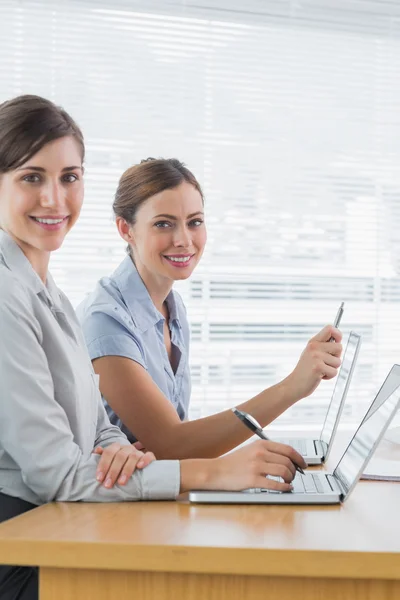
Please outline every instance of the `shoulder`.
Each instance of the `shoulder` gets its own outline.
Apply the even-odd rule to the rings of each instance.
[[[21,306],[19,305],[23,304],[26,306],[31,306],[30,296],[32,295],[28,287],[24,285],[20,278],[4,265],[5,264],[0,263],[0,311],[15,305]]]
[[[76,313],[82,327],[85,337],[87,343],[91,343],[96,339],[103,336],[113,336],[124,333],[136,337],[140,334],[127,308],[122,295],[111,279],[107,277],[100,280],[97,284],[95,288],[76,309]]]
[[[136,327],[130,314],[121,297],[113,293],[109,294],[107,289],[103,287],[102,279],[97,285],[95,290],[77,307],[76,313],[81,325],[84,338],[91,360],[105,356],[118,356],[131,358],[145,367],[145,352],[143,338],[140,330]]]
[[[113,311],[116,312],[115,307],[122,305],[122,299],[118,289],[113,284],[112,280],[108,277],[104,277],[98,281],[93,291],[87,295],[85,299],[77,306],[76,311],[78,317],[82,324],[90,320],[95,315],[108,314],[113,315]]]
[[[31,331],[36,336],[41,336],[41,327],[37,318],[35,302],[35,295],[29,287],[24,285],[23,281],[5,266],[0,265],[0,328],[1,334],[0,339],[7,344],[11,338],[14,338],[17,330],[23,328]]]

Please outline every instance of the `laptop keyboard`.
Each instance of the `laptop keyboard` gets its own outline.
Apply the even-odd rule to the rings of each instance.
[[[297,452],[303,456],[307,456],[307,439],[303,439],[299,438],[301,439],[286,439],[285,438],[284,443],[293,447]]]
[[[305,493],[309,494],[322,493],[324,492],[324,487],[319,475],[317,474],[311,474],[307,473],[303,475],[298,472],[292,482],[293,488],[293,492],[298,493]]]
[[[333,489],[328,480],[322,473],[306,473],[303,475],[297,472],[296,475],[292,482],[293,489],[291,493],[307,494],[328,493]],[[260,492],[277,494],[281,494],[282,492],[275,490],[271,490],[264,488],[254,488],[247,490],[250,492],[256,493]],[[267,478],[281,482],[283,482],[283,479],[277,476],[268,475]]]

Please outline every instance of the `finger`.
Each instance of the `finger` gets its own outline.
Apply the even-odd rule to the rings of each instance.
[[[327,380],[329,380],[337,376],[337,369],[330,367],[326,365],[324,368],[324,373],[322,379]]]
[[[278,442],[269,441],[268,451],[281,455],[282,455],[290,459],[292,463],[303,468],[307,468],[307,464],[301,454],[298,453],[294,448],[289,445]]]
[[[96,454],[101,455],[103,451],[103,448],[99,446],[95,448],[92,453]]]
[[[106,448],[102,450],[101,457],[97,467],[96,475],[96,479],[99,483],[103,481],[111,465],[114,455],[118,452],[121,447],[121,445],[117,443],[113,443]]]
[[[270,464],[280,465],[291,473],[291,480],[296,474],[296,467],[293,461],[287,456],[273,452],[270,449],[262,455],[258,455],[262,460],[264,462],[264,466],[260,468],[267,469]],[[278,445],[283,445],[282,443]]]
[[[341,363],[341,359],[339,357],[331,355],[332,354],[324,354],[323,358],[325,365],[331,366],[332,367],[336,369],[336,370],[340,368]]]
[[[331,325],[327,325],[318,333],[313,337],[310,341],[328,342],[332,337],[336,343],[341,342],[342,338],[342,333],[336,328]]]
[[[261,475],[255,478],[253,487],[274,490],[284,492],[288,492],[292,491],[293,487],[290,483],[281,482]]]
[[[291,469],[284,465],[271,462],[265,465],[265,475],[270,475],[282,478],[286,483],[290,483],[294,479],[296,471],[293,473]]]
[[[156,459],[155,455],[151,452],[146,452],[139,460],[136,467],[141,469],[147,466]]]
[[[139,441],[136,442],[131,445],[136,448],[138,450],[139,450],[143,451],[144,449],[144,445]]]
[[[118,484],[124,485],[132,475],[136,468],[141,469],[147,466],[156,459],[152,452],[149,452],[143,455],[142,453],[133,455],[129,457],[122,469],[120,474],[118,477]]]
[[[125,485],[136,469],[138,461],[143,457],[137,453],[131,453],[122,467],[118,475],[117,474],[118,479],[117,482],[121,485]]]
[[[293,479],[296,473],[296,467],[293,461],[289,458],[280,454],[272,453],[274,452],[269,452],[266,461],[266,465],[272,464],[279,465],[286,470],[290,472],[290,481]],[[279,475],[283,477],[280,473]]]
[[[343,349],[342,345],[343,344],[339,343],[325,342],[327,343],[320,344],[320,348],[324,353],[339,357],[341,356]]]
[[[130,447],[123,446],[114,456],[108,471],[105,476],[105,481],[104,486],[109,489],[112,488],[119,477],[121,475],[126,464],[133,456],[135,459],[134,465],[136,466],[136,464],[142,454],[140,451],[132,450],[132,448]],[[132,471],[129,476],[134,472]]]
[[[329,341],[330,343],[334,342],[336,343],[340,343],[342,339],[342,335],[341,331],[333,326],[330,326],[331,330]]]
[[[340,359],[329,354],[324,354],[316,360],[313,366],[313,375],[322,379],[330,379],[336,376],[337,370],[340,366],[341,362]]]

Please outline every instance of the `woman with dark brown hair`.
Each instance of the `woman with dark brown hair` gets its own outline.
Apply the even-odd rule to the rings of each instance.
[[[193,458],[216,457],[229,451],[250,437],[251,433],[229,409],[202,419],[187,420],[190,397],[189,348],[189,327],[182,299],[173,288],[173,282],[189,278],[201,258],[206,242],[203,192],[194,175],[178,159],[148,159],[126,170],[120,179],[113,206],[119,233],[128,244],[128,255],[113,274],[100,280],[95,290],[77,309],[95,372],[100,375],[100,388],[110,420],[121,427],[131,442],[140,441],[140,446],[149,449],[161,458]],[[237,407],[251,414],[264,427],[294,403],[313,392],[322,379],[334,378],[340,365],[341,333],[331,326],[326,326],[306,346],[294,371],[279,383]],[[337,343],[329,343],[331,336]]]
[[[119,428],[111,425],[102,403],[97,381],[74,310],[66,297],[56,286],[48,270],[50,254],[60,247],[79,215],[83,199],[83,172],[84,144],[80,129],[66,112],[49,101],[36,96],[21,96],[0,105],[0,426],[0,522],[51,501],[110,502],[175,498],[179,492],[191,489],[212,489],[235,490],[263,486],[288,491],[294,475],[293,462],[302,462],[301,457],[289,447],[277,444],[272,447],[261,440],[228,456],[212,460],[156,461],[152,453],[143,453],[133,447]],[[0,600],[33,600],[38,598],[38,580],[36,567],[0,566]],[[283,475],[285,483],[265,479],[268,473]]]

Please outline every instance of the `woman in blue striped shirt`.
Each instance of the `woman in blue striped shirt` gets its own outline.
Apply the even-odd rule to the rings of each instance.
[[[100,375],[100,387],[111,422],[120,426],[132,443],[136,440],[161,458],[194,458],[219,456],[245,441],[251,434],[229,409],[199,420],[187,420],[190,399],[189,348],[189,328],[183,301],[173,287],[175,281],[188,279],[201,258],[206,242],[203,193],[194,175],[177,159],[148,159],[126,170],[120,179],[113,206],[119,233],[128,244],[128,255],[112,275],[101,279],[94,291],[77,310],[95,371]],[[341,333],[331,326],[325,326],[306,346],[294,371],[282,381],[241,404],[239,408],[251,414],[264,427],[293,404],[313,392],[321,380],[335,377],[340,363]],[[329,343],[332,336],[337,344]]]

